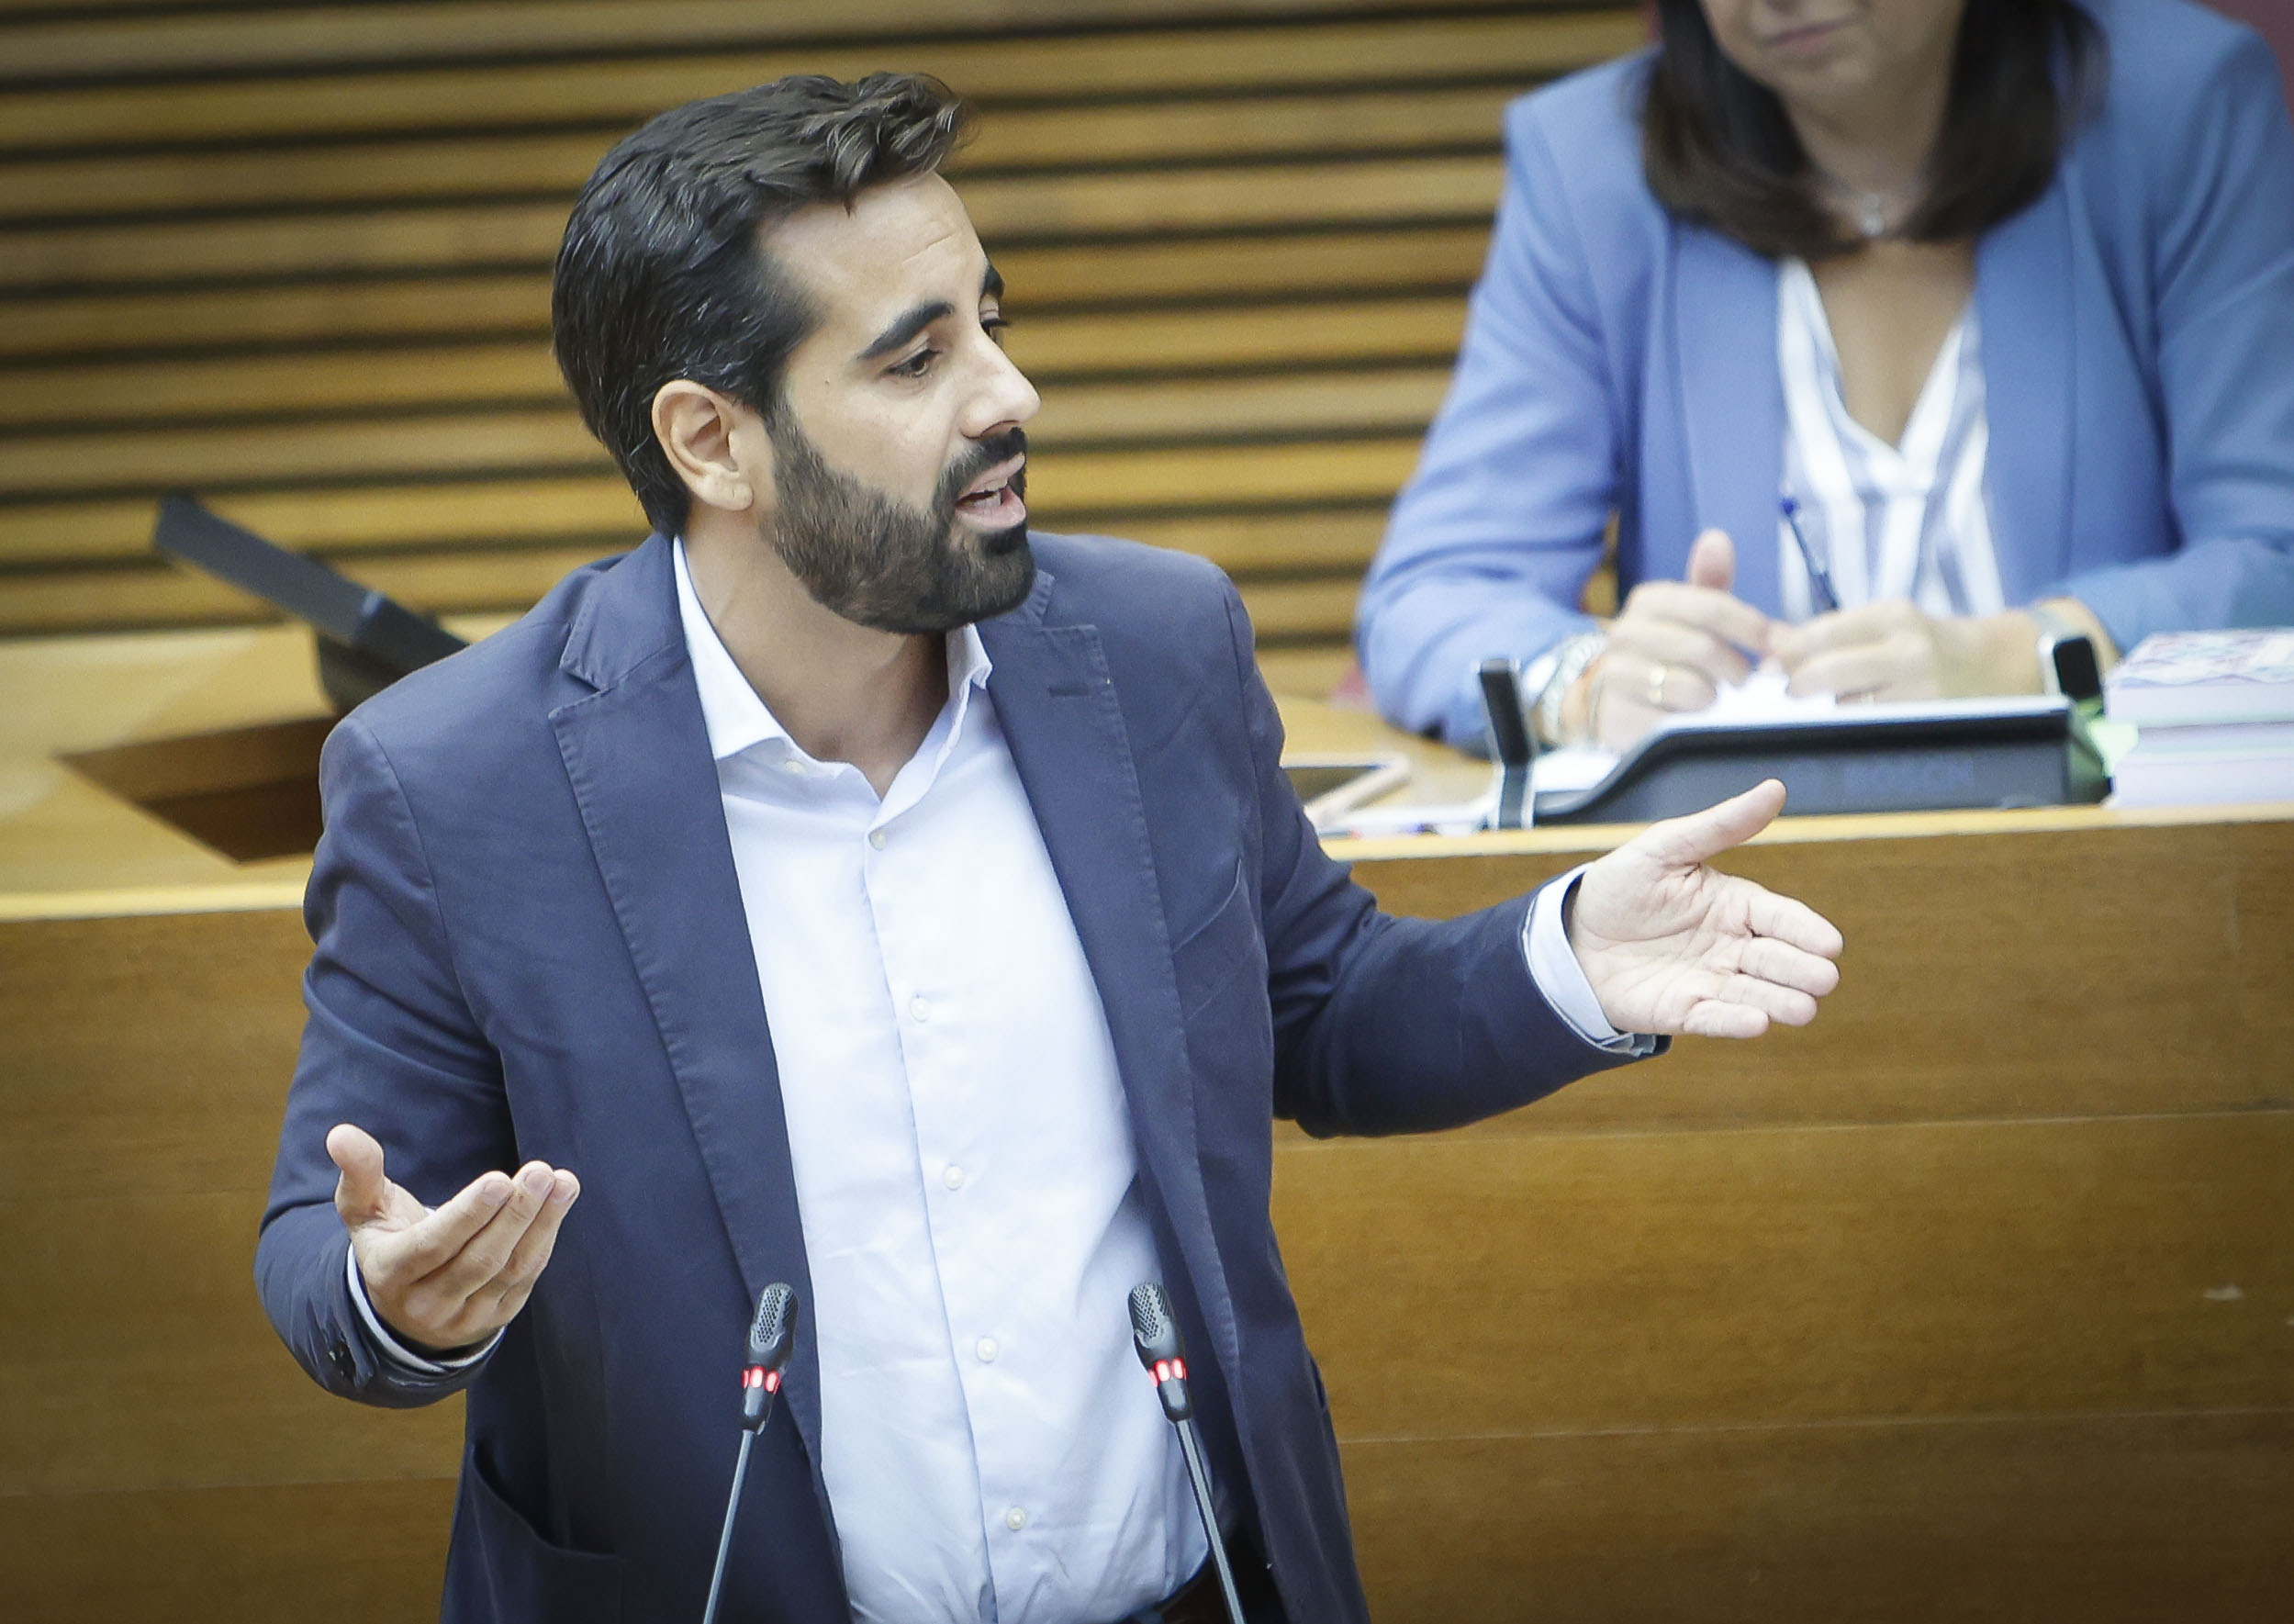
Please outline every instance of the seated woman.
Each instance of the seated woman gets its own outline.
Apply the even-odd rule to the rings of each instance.
[[[1698,710],[1762,658],[1782,666],[1793,691],[1877,700],[2042,691],[2042,643],[2083,633],[2103,664],[2157,630],[2294,623],[2294,139],[2275,62],[2254,34],[2186,0],[1659,0],[1661,46],[1542,88],[1509,110],[1507,185],[1453,385],[1364,588],[1358,649],[1379,705],[1397,723],[1478,747],[1483,729],[1474,668],[1489,655],[1516,659],[1544,739],[1624,746],[1669,713]],[[1602,626],[1577,609],[1614,516],[1622,612]]]

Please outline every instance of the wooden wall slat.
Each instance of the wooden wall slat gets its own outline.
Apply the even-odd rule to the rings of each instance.
[[[585,130],[265,151],[33,160],[0,165],[0,220],[382,203],[394,204],[578,191],[613,137],[611,131]],[[954,178],[1091,166],[1396,153],[1419,149],[1496,148],[1502,108],[1516,87],[1504,85],[1449,90],[1304,95],[1274,99],[999,111],[949,172]]]
[[[2031,1624],[2065,1619],[2087,1624],[2277,1624],[2294,1599],[2294,1545],[2282,1532],[2294,1495],[2294,1416],[1976,1417],[1960,1425],[1820,1428],[1445,1440],[1340,1439],[1348,1495],[1372,1616],[1383,1624],[1516,1624],[1526,1617],[1641,1623],[1763,1624],[1824,1619],[1872,1624]]]
[[[554,259],[569,206],[554,202],[327,212],[276,218],[73,226],[0,233],[0,289],[38,289],[218,279],[544,266]],[[1182,233],[1485,219],[1495,206],[1501,169],[1494,156],[1413,158],[1125,174],[974,178],[961,191],[981,239],[997,253],[1011,241],[1093,236],[1125,238]]]
[[[650,58],[169,84],[18,90],[0,99],[0,151],[148,146],[535,126],[630,127],[664,107],[806,71],[849,78],[887,67],[934,73],[966,95],[1002,110],[1028,102],[1330,87],[1449,79],[1527,83],[1637,48],[1645,31],[1633,12],[1612,9],[1352,22],[1309,19],[1280,28],[826,46],[794,52]]]
[[[766,6],[750,0],[552,0],[545,6],[512,0],[460,0],[455,4],[380,4],[19,23],[6,30],[6,81],[28,84],[60,80],[296,69],[755,45],[777,40],[1069,29],[1146,22],[1210,25],[1299,14],[1343,15],[1350,11],[1482,10],[1518,5],[1520,0],[1237,0],[1185,6],[1166,0],[780,0]]]
[[[1905,1126],[1854,1132],[1667,1133],[1285,1148],[1273,1214],[1326,1382],[1340,1437],[1424,1440],[1644,1430],[2238,1412],[2294,1416],[2294,1365],[2282,1358],[2294,1292],[2294,1195],[2283,1172],[2294,1146],[2294,1114],[2245,1118]],[[0,1434],[0,1495],[274,1482],[284,1475],[412,1475],[438,1468],[453,1436],[435,1416],[414,1427],[330,1399],[293,1368],[254,1301],[245,1274],[263,1198],[260,1188],[194,1196],[129,1193],[0,1204],[0,1238],[16,1261],[1,1291],[0,1403],[18,1422]],[[150,1277],[135,1293],[88,1290],[118,1259],[141,1253]]]
[[[93,628],[231,624],[275,618],[269,606],[222,581],[159,562],[96,572],[50,571],[16,580],[0,575],[0,636],[49,633]],[[572,546],[506,549],[470,547],[444,553],[361,555],[342,565],[345,573],[421,612],[523,611],[574,569],[625,548],[632,537],[627,533]],[[1340,566],[1335,577],[1303,580],[1245,578],[1238,588],[1258,636],[1270,641],[1345,643],[1350,634],[1360,575],[1372,552],[1365,545]],[[1162,521],[1125,520],[1116,526],[1126,539],[1149,540]],[[1291,573],[1302,568],[1293,557],[1277,566]]]
[[[1327,1283],[1301,1296],[1326,1379],[1358,1400],[1333,1407],[1341,1434],[1434,1438],[1665,1427],[2190,1410],[2294,1409],[2294,1360],[2284,1360],[2294,1304],[2294,1112],[2195,1115],[1704,1131],[1485,1137],[1285,1144],[1274,1207],[1292,1275]]]
[[[1810,1028],[1772,1032],[1757,1045],[1695,1044],[1694,1065],[1631,1068],[1465,1132],[1482,1136],[1726,1120],[1741,1126],[1962,1119],[1971,1101],[1990,1102],[1993,1114],[2062,1116],[2255,1112],[2286,1107],[2287,1055],[2294,1052],[2294,954],[2273,953],[2249,963],[2247,945],[2294,928],[2294,876],[2266,826],[2230,824],[2197,829],[2122,828],[2087,835],[2033,833],[2014,842],[1860,838],[1791,848],[1754,846],[1729,854],[1728,869],[1804,900],[1839,924],[1851,944],[1841,988]],[[1562,871],[1572,859],[1496,856],[1435,864],[1375,858],[1358,862],[1355,874],[1393,912],[1448,916],[1466,899],[1525,891]],[[1986,951],[1939,951],[1933,941],[1942,921],[1959,943],[1980,932]],[[2130,894],[2118,878],[2139,868],[2156,882],[2145,895]],[[2000,964],[2037,968],[2000,986]],[[1954,899],[1907,909],[1893,898]]]
[[[117,490],[124,476],[140,487],[346,480],[362,476],[449,476],[492,469],[543,470],[600,467],[607,457],[568,405],[541,409],[509,405],[477,412],[347,420],[291,420],[281,422],[17,435],[0,442],[0,496]],[[1421,432],[1448,386],[1446,367],[1259,377],[1044,386],[1044,410],[1029,428],[1031,444],[1044,449],[1161,440]],[[540,386],[549,382],[544,363],[532,367]],[[1069,478],[1064,468],[1053,469],[1055,482]]]
[[[286,545],[320,553],[479,542],[537,543],[558,535],[629,533],[643,525],[635,499],[618,475],[603,472],[543,479],[492,479],[395,487],[357,484],[325,489],[217,494],[212,504],[228,517]],[[155,500],[140,496],[91,501],[0,505],[0,559],[81,564],[148,558]]]
[[[0,370],[0,429],[129,420],[144,422],[205,418],[284,417],[306,411],[387,410],[464,403],[556,403],[566,394],[545,341],[533,336],[515,342],[431,347],[406,345],[331,353],[75,364]],[[1031,319],[1019,311],[1006,344],[1015,362],[1038,383],[1096,375],[1310,366],[1364,362],[1449,360],[1455,353],[1464,318],[1460,300],[1442,297],[1317,302],[1204,311],[1049,314]]]
[[[139,349],[173,353],[239,346],[337,345],[380,339],[547,335],[549,303],[546,271],[488,275],[147,292],[76,293],[0,300],[0,356],[95,354]],[[1488,240],[1484,227],[1463,227],[1099,245],[1025,246],[997,250],[1025,343],[1036,326],[1035,312],[1079,307],[1223,299],[1282,300],[1319,292],[1337,303],[1363,294],[1460,289],[1478,269]],[[1181,320],[1220,313],[1197,304]],[[1238,314],[1227,331],[1243,328],[1251,318]]]
[[[320,1617],[334,1624],[399,1624],[437,1615],[455,1484],[451,1474],[388,1481],[298,1483],[242,1488],[165,1489],[64,1496],[0,1497],[0,1546],[14,1553],[8,1566],[11,1613],[39,1624],[106,1624],[129,1617],[151,1624],[211,1624],[219,1618],[263,1624]]]
[[[1101,522],[1121,515],[1128,531],[1161,517],[1237,509],[1384,502],[1416,459],[1416,437],[1344,442],[1163,448],[1122,452],[1071,452],[1046,461],[1031,479],[1030,499],[1046,526]],[[563,478],[281,492],[218,498],[218,510],[287,543],[327,554],[454,543],[498,545],[510,537],[536,543],[562,536],[629,538],[644,529],[632,496],[617,476],[600,473]],[[0,539],[24,551],[77,549],[84,558],[101,542],[119,559],[146,556],[153,507],[148,500],[0,509]],[[0,576],[5,590],[29,592],[41,578],[38,575]]]
[[[531,587],[526,602],[577,565],[633,543],[646,528],[633,500],[616,479],[599,477],[554,485],[489,485],[435,494],[428,509],[409,503],[407,490],[324,493],[333,506],[320,509],[304,494],[224,499],[218,506],[244,521],[271,521],[270,532],[322,554],[356,577],[426,610],[451,610],[464,603],[447,585],[465,565],[472,581],[516,578]],[[129,538],[149,535],[151,504],[122,503],[106,516],[122,536],[120,556],[107,566],[0,575],[0,633],[56,631],[73,623],[58,596],[92,606],[115,597],[135,612],[116,608],[98,617],[103,624],[176,624],[268,615],[253,600],[214,577],[170,565]],[[1117,522],[1125,538],[1198,554],[1238,574],[1338,572],[1352,579],[1367,566],[1384,527],[1383,505],[1254,513],[1121,514]],[[469,604],[495,608],[513,600],[491,587],[480,593],[473,585]],[[78,538],[77,528],[65,521],[50,533]]]
[[[1389,499],[1441,394],[1498,187],[1501,107],[1539,80],[1639,43],[1645,24],[1632,7],[1274,1],[1237,8],[1123,0],[1081,8],[1035,0],[898,0],[798,11],[708,0],[466,0],[260,10],[218,4],[109,16],[29,13],[1,5],[0,245],[0,634],[210,622],[265,612],[241,593],[162,567],[148,550],[150,504],[164,487],[193,487],[289,543],[365,563],[377,581],[429,610],[514,608],[562,566],[636,534],[634,506],[571,414],[547,353],[547,276],[571,194],[615,133],[661,106],[799,69],[851,74],[885,64],[937,71],[984,107],[983,128],[953,173],[1012,289],[1014,355],[1046,392],[1032,494],[1040,522],[1132,529],[1291,510],[1367,511]],[[1328,545],[1299,532],[1288,555],[1261,546],[1213,554],[1239,572],[1270,642],[1320,639],[1343,651],[1365,541]]]
[[[319,346],[464,334],[481,337],[547,333],[550,298],[547,274],[526,271],[488,275],[194,290],[76,292],[0,299],[0,358],[21,360],[63,355],[97,356],[133,352],[173,353],[248,346]]]

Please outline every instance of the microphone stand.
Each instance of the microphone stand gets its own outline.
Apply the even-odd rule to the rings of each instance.
[[[1191,1484],[1230,1624],[1245,1624],[1243,1611],[1216,1515],[1187,1384],[1183,1341],[1160,1285],[1149,1282],[1135,1288],[1129,1298],[1136,1352],[1154,1381],[1164,1412],[1177,1430]]]
[[[736,1516],[755,1434],[744,1428],[742,1435],[722,1529],[718,1546],[704,1616],[704,1624],[714,1624]]]
[[[741,1497],[755,1439],[768,1423],[786,1364],[792,1349],[798,1308],[795,1294],[788,1284],[776,1282],[762,1292],[748,1341],[749,1362],[743,1374],[742,1435],[702,1622],[714,1624]]]

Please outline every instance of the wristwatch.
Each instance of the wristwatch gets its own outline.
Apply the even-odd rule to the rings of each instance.
[[[1567,692],[1606,647],[1606,635],[1596,630],[1572,634],[1547,649],[1523,671],[1520,686],[1524,709],[1540,745],[1553,748],[1568,742],[1561,737],[1560,710]]]
[[[2065,617],[2045,607],[2034,605],[2025,610],[2042,628],[2036,653],[2044,693],[2069,698],[2075,704],[2100,699],[2102,691],[2098,661],[2091,636]]]

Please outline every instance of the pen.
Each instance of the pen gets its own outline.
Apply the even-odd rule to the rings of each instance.
[[[1795,497],[1785,494],[1781,499],[1782,515],[1797,546],[1818,599],[1818,606],[1819,612],[1837,611],[1841,606],[1827,571],[1819,562],[1797,519],[1799,504]]]

